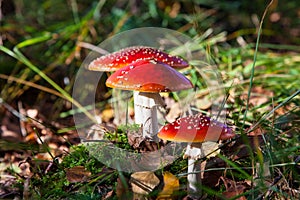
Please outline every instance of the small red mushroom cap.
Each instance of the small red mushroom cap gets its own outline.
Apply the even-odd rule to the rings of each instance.
[[[132,90],[136,91],[153,93],[178,91],[193,88],[192,83],[183,75],[168,65],[164,63],[158,62],[151,60],[140,60],[120,69],[113,74],[107,79],[106,84],[108,87],[121,89],[126,90]]]
[[[211,120],[210,117],[203,115],[196,115],[194,116],[190,116],[178,119],[172,123],[168,124],[161,128],[161,129],[157,136],[162,139],[171,141],[180,142],[188,142],[201,143],[207,141],[227,140],[234,137],[235,135],[231,128],[224,124],[215,120]]]
[[[87,68],[94,71],[115,71],[132,63],[141,60],[150,60],[150,59],[168,64],[170,66],[176,68],[183,68],[189,65],[186,61],[181,58],[177,56],[172,56],[160,50],[151,47],[141,46],[131,46],[133,47],[128,47],[112,53],[100,57],[94,60],[89,64]]]

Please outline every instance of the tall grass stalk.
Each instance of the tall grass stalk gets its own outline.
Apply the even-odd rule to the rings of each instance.
[[[246,107],[243,118],[243,121],[241,130],[243,130],[246,121],[247,113],[249,108],[249,104],[250,100],[251,92],[253,85],[253,81],[254,77],[255,67],[257,56],[260,39],[262,28],[263,23],[266,15],[269,9],[272,5],[273,4],[273,0],[271,0],[269,4],[267,6],[263,13],[262,18],[260,22],[258,30],[256,43],[255,48],[255,50],[253,58],[253,63],[251,71],[249,86],[247,98]]]

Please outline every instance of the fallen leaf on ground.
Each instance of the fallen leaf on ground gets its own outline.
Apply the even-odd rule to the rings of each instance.
[[[66,169],[66,175],[67,179],[70,183],[83,182],[87,180],[90,175],[91,177],[91,172],[85,169],[84,166],[77,166],[70,168]]]
[[[179,180],[176,176],[169,172],[164,172],[163,177],[164,186],[162,191],[159,194],[157,198],[158,199],[173,199],[174,192],[178,191],[179,189]]]
[[[160,181],[154,173],[155,172],[147,171],[143,171],[141,172],[136,172],[131,175],[130,182],[132,187],[132,191],[135,193],[146,195],[152,192],[155,187],[160,183]]]

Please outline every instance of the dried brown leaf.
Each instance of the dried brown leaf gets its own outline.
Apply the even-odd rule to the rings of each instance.
[[[160,182],[160,181],[156,175],[155,176],[154,172],[148,171],[144,171],[140,172],[136,172],[131,175],[130,182],[132,187],[132,191],[135,193],[146,195],[153,191],[153,190]]]
[[[91,172],[85,169],[84,166],[77,166],[70,168],[66,169],[66,176],[67,180],[71,183],[81,182],[85,182],[91,175]]]

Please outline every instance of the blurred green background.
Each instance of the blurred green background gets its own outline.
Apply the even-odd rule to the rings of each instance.
[[[206,33],[206,39],[212,38],[222,32],[222,38],[217,41],[219,47],[223,48],[224,52],[229,49],[237,51],[238,56],[242,56],[239,48],[246,44],[255,44],[260,20],[269,1],[258,0],[250,1],[229,0],[225,1],[189,0],[155,0],[133,0],[129,1],[117,0],[110,1],[106,0],[54,0],[35,1],[27,0],[1,0],[0,29],[0,44],[9,49],[17,46],[28,60],[45,73],[60,86],[70,93],[73,79],[82,62],[89,52],[89,45],[97,45],[110,36],[119,32],[135,28],[148,26],[163,27],[179,31],[191,37],[196,37]],[[300,37],[300,2],[284,0],[279,1],[275,0],[270,7],[264,21],[261,42],[267,48],[261,48],[260,51],[274,50],[276,52],[285,52],[290,50],[299,52]],[[46,95],[37,89],[33,89],[23,84],[17,84],[13,81],[7,81],[9,75],[21,80],[26,80],[50,88],[52,87],[38,75],[26,67],[18,60],[1,51],[0,56],[0,72],[2,76],[0,80],[1,96],[5,101],[14,103],[20,99],[28,105],[43,104]],[[65,108],[58,103],[52,113],[59,113]],[[51,102],[61,101],[55,96],[51,96]],[[220,54],[216,51],[211,51],[217,57],[221,57],[225,54]],[[238,60],[247,60],[242,57]]]

